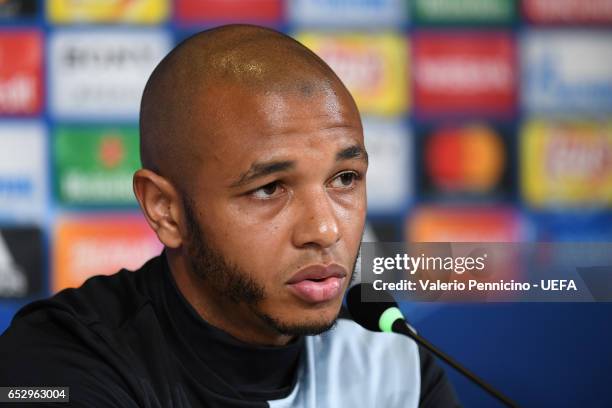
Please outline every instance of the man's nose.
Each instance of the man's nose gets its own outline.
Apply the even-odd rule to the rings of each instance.
[[[314,246],[321,248],[328,248],[332,246],[341,239],[341,234],[339,226],[337,210],[324,188],[311,191],[298,199],[298,206],[293,234],[294,245],[297,247]]]

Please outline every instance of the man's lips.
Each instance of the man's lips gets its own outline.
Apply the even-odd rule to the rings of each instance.
[[[287,283],[290,290],[298,297],[308,303],[315,303],[328,301],[340,295],[345,280],[347,275],[346,269],[337,264],[324,265],[321,264],[317,265],[312,265],[302,269],[291,278]]]

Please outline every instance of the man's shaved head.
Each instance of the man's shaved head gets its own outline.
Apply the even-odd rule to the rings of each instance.
[[[294,39],[269,29],[246,25],[231,25],[204,31],[185,40],[166,56],[153,72],[143,94],[140,119],[142,168],[134,174],[134,191],[147,220],[165,247],[170,269],[182,293],[206,321],[240,339],[259,344],[285,344],[295,335],[325,331],[336,319],[355,264],[365,221],[366,205],[365,177],[368,164],[361,121],[353,98],[335,74],[321,59]]]
[[[200,146],[206,145],[204,138],[214,137],[217,126],[214,111],[218,109],[219,100],[211,96],[212,88],[230,89],[238,87],[253,93],[292,95],[306,98],[323,93],[340,93],[355,105],[347,90],[329,66],[310,50],[292,38],[270,29],[248,25],[229,25],[201,32],[185,40],[164,58],[154,70],[146,85],[142,99],[140,115],[141,158],[143,167],[165,177],[181,189],[181,182],[198,156],[195,150],[196,140]],[[234,104],[240,104],[241,100],[234,100]],[[233,106],[223,106],[226,111]]]

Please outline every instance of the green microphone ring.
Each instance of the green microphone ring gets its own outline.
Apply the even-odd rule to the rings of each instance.
[[[382,332],[392,332],[392,326],[395,321],[399,319],[404,319],[403,315],[399,308],[395,307],[390,307],[384,311],[381,315],[379,319],[379,327]]]

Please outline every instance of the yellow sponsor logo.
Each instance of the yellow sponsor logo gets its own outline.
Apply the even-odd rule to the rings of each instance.
[[[161,22],[168,18],[169,12],[169,7],[168,0],[49,0],[47,8],[48,17],[51,22],[56,23],[93,22],[123,22],[153,24]]]
[[[525,200],[530,204],[537,207],[572,206],[609,206],[612,202],[612,121],[599,122],[577,121],[548,121],[534,120],[527,123],[522,130],[520,153],[522,163],[520,172],[522,193]]]
[[[404,113],[408,107],[408,88],[407,71],[408,47],[406,38],[390,33],[370,34],[323,34],[310,32],[297,34],[296,38],[326,61],[345,84],[353,96],[361,112],[368,114],[393,115]]]

